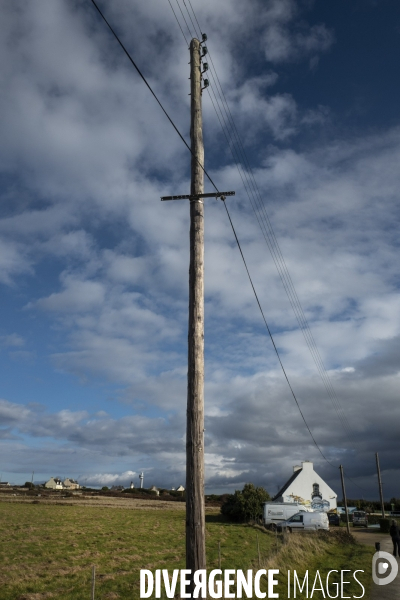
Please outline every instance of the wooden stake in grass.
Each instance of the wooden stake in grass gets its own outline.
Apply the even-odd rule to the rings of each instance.
[[[91,596],[91,600],[95,600],[95,567],[93,564],[92,569],[92,579]]]

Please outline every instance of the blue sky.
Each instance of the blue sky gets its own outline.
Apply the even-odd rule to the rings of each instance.
[[[36,481],[65,474],[92,485],[137,482],[142,469],[148,485],[175,486],[185,482],[185,444],[188,236],[188,206],[182,202],[161,204],[159,196],[189,191],[189,153],[88,1],[40,0],[31,4],[16,0],[1,6],[1,26],[0,271],[2,306],[0,321],[0,434],[2,479],[18,483],[30,478],[34,469]],[[342,0],[218,0],[192,0],[241,140],[346,423],[343,429],[314,365],[220,127],[208,90],[203,96],[206,167],[220,189],[236,189],[228,205],[265,312],[296,395],[317,441],[333,465],[344,464],[350,496],[378,497],[374,453],[379,451],[386,497],[398,496],[400,331],[398,246],[400,170],[399,82],[396,76],[400,37],[400,7],[394,1]],[[230,491],[251,480],[274,493],[301,460],[314,460],[316,470],[339,492],[338,471],[326,464],[313,444],[291,396],[265,330],[222,204],[211,200],[206,204],[206,491]],[[189,133],[188,50],[167,0],[98,2],[186,139]],[[171,0],[178,16],[185,3]]]

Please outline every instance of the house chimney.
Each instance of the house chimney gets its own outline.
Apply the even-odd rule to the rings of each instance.
[[[302,469],[302,466],[298,465],[297,465],[293,467],[293,471],[294,473]]]
[[[313,463],[309,461],[304,461],[303,460],[302,465],[303,470],[312,471],[313,471]]]

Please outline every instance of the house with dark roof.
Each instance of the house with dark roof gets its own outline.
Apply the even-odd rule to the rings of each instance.
[[[274,502],[297,502],[310,508],[315,511],[325,512],[337,508],[337,495],[314,470],[312,461],[303,461],[300,466],[293,466],[293,473],[286,483],[281,488],[272,500]]]

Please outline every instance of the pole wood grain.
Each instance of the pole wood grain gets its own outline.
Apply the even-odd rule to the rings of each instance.
[[[205,543],[204,469],[204,207],[203,200],[190,200],[190,247],[189,292],[188,355],[187,423],[186,506],[186,568],[192,571],[206,568]],[[193,38],[190,45],[191,103],[191,195],[202,194],[204,190],[204,173],[202,167],[204,163],[204,153],[202,128],[201,81],[201,48],[199,40]]]

